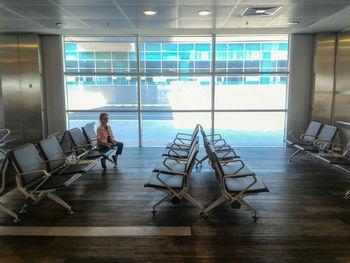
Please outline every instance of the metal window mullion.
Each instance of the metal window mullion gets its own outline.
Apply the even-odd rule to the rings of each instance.
[[[212,36],[212,51],[211,78],[211,136],[212,134],[211,139],[213,144],[214,135],[215,126],[214,128],[215,119],[215,84],[215,68],[216,50],[216,36],[214,33]]]
[[[138,90],[137,88],[138,94],[138,124],[139,142],[139,147],[142,147],[142,124],[141,105],[141,83],[140,64],[140,36],[138,35],[136,36],[137,40],[136,46],[137,48],[137,76]]]

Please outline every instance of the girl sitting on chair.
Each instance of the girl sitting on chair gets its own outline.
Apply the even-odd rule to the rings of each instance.
[[[106,148],[104,147],[112,148],[117,147],[117,149],[116,154],[112,156],[113,159],[117,166],[117,160],[123,149],[123,143],[121,142],[117,142],[114,137],[110,126],[108,125],[107,124],[109,119],[109,115],[106,113],[101,113],[100,116],[100,121],[101,125],[97,128],[97,141],[100,148]],[[103,158],[101,160],[101,164],[104,169],[106,169],[106,160],[107,159]]]

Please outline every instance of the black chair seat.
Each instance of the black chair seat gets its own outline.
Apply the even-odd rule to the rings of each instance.
[[[166,161],[166,165],[163,164],[163,162],[158,163],[153,170],[153,172],[157,172],[161,170],[166,171],[168,170],[170,171],[185,172],[186,167],[186,163],[179,163],[175,161],[171,160],[167,160],[169,161]],[[165,173],[167,172],[163,172]]]
[[[254,179],[251,175],[247,177],[235,178],[225,178],[225,182],[227,191],[232,194],[237,194],[239,193],[246,187],[254,181]],[[268,188],[265,185],[262,181],[257,178],[257,182],[244,193],[245,194],[251,194],[265,192],[269,192]]]
[[[319,150],[318,147],[317,147],[313,145],[299,145],[295,144],[294,147],[303,151],[316,152],[320,151]]]
[[[56,189],[62,188],[66,188],[68,187],[78,179],[81,175],[82,174],[75,174],[73,175],[63,175],[65,176],[58,175],[54,175],[50,176],[48,180],[41,186],[40,187],[37,191]],[[38,184],[36,184],[27,189],[30,191],[36,188]]]
[[[242,166],[241,163],[242,162],[230,162],[229,164],[225,165],[222,164],[222,168],[224,173],[224,175],[229,175],[234,173]],[[236,174],[239,175],[252,175],[254,174],[251,169],[247,166],[246,165]]]
[[[180,190],[184,187],[185,183],[185,176],[179,175],[172,175],[163,173],[159,175],[159,178],[162,180],[172,188],[176,190]],[[157,179],[157,173],[155,172],[153,172],[150,177],[148,181],[144,186],[145,187],[159,188],[164,189],[168,189],[164,184]]]
[[[174,149],[178,148],[187,149],[191,146],[191,145],[190,141],[188,144],[179,144],[179,146],[173,143],[174,142],[170,142],[166,145],[166,149],[174,148]]]
[[[163,156],[167,157],[170,156],[182,158],[184,158],[184,159],[188,158],[188,155],[189,151],[176,151],[176,153],[172,152],[174,151],[171,151],[171,149],[169,153],[169,149],[165,149],[162,155]]]
[[[100,157],[108,157],[113,151],[109,149],[105,150],[98,150],[90,151],[88,152],[86,158],[84,159],[96,159]]]

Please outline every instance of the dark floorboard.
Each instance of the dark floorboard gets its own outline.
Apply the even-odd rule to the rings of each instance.
[[[104,174],[99,165],[91,172],[83,177],[69,189],[58,193],[76,212],[72,215],[67,215],[64,209],[47,199],[43,200],[38,206],[29,208],[19,226],[191,226],[192,237],[24,237],[4,236],[0,237],[0,262],[45,262],[62,263],[85,262],[200,262],[204,263],[233,262],[350,262],[350,200],[343,199],[344,194],[350,187],[350,182],[347,176],[335,169],[311,158],[307,159],[298,157],[288,164],[287,157],[293,150],[286,148],[237,148],[241,157],[268,187],[271,192],[249,197],[245,199],[260,213],[256,223],[252,218],[252,213],[244,208],[233,210],[226,202],[210,212],[208,220],[199,216],[199,210],[185,200],[176,206],[168,202],[161,204],[155,216],[150,213],[151,205],[161,198],[163,193],[142,187],[156,163],[161,160],[162,148],[125,148],[123,155],[120,159],[118,168],[109,167]],[[220,196],[220,189],[212,171],[206,163],[200,172],[193,171],[192,183],[190,192],[204,207]],[[19,209],[23,200],[20,193],[10,193],[10,197],[6,196],[6,205],[15,210]],[[0,212],[0,226],[14,226],[10,217]],[[200,155],[205,153],[201,148]]]

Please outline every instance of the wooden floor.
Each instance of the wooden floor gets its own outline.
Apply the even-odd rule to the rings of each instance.
[[[154,165],[161,159],[162,148],[125,148],[117,169],[110,167],[105,174],[98,167],[92,172],[82,178],[68,190],[58,194],[76,211],[73,215],[67,215],[64,209],[47,199],[43,200],[39,206],[30,208],[19,226],[91,227],[170,226],[190,226],[192,236],[153,236],[73,237],[51,236],[47,237],[11,236],[0,236],[0,262],[45,262],[65,263],[82,262],[86,263],[97,262],[205,262],[209,263],[228,262],[350,262],[350,200],[343,199],[344,194],[350,187],[350,182],[344,174],[328,166],[313,160],[296,157],[292,163],[287,163],[287,156],[291,153],[291,149],[281,148],[239,148],[238,152],[246,163],[250,166],[269,188],[270,192],[245,199],[259,211],[259,219],[254,223],[251,212],[243,208],[234,211],[226,202],[210,212],[208,220],[199,216],[199,210],[185,201],[176,206],[167,201],[161,205],[155,215],[150,214],[151,205],[162,197],[162,193],[143,187]],[[210,168],[207,163],[199,173],[194,171],[190,193],[205,207],[220,195],[220,189]],[[5,200],[8,206],[15,210],[19,208],[23,197],[18,193],[11,193]],[[0,226],[14,226],[10,217],[0,212]],[[201,156],[205,152],[201,149]]]

